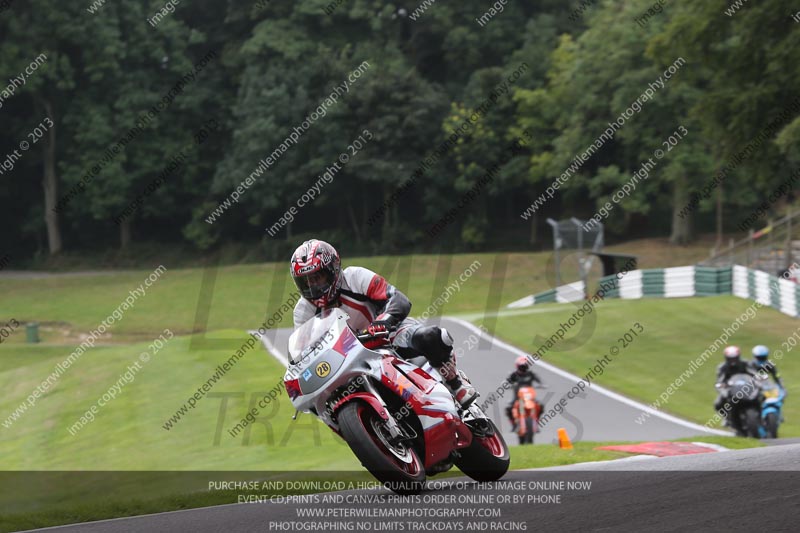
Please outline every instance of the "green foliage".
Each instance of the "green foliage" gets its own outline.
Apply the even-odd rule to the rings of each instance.
[[[263,244],[277,253],[302,234],[342,238],[348,251],[432,249],[425,233],[526,130],[531,139],[454,223],[455,246],[470,249],[525,245],[524,236],[547,218],[591,217],[679,126],[690,131],[636,191],[617,206],[608,222],[610,234],[622,234],[640,227],[659,235],[671,230],[676,243],[690,240],[695,224],[707,223],[717,198],[701,201],[698,221],[676,217],[691,193],[699,190],[753,140],[763,136],[757,147],[729,172],[722,186],[722,208],[744,216],[800,163],[798,113],[795,108],[770,127],[796,95],[800,80],[800,39],[789,0],[768,0],[748,4],[733,16],[725,16],[728,0],[673,1],[643,27],[633,21],[653,5],[650,0],[597,3],[575,22],[569,18],[575,6],[552,0],[534,3],[513,2],[482,27],[476,21],[488,8],[484,0],[434,4],[414,20],[408,15],[418,6],[387,4],[379,0],[347,0],[327,14],[328,0],[278,0],[243,4],[205,0],[181,6],[154,27],[145,22],[163,3],[114,0],[91,14],[84,5],[35,0],[15,4],[0,15],[0,73],[5,80],[18,75],[41,52],[48,60],[1,107],[3,158],[47,115],[56,123],[54,139],[46,138],[0,178],[0,221],[18,229],[5,244],[20,257],[43,253],[54,230],[61,230],[66,251],[87,251],[144,241],[180,244],[208,251],[233,241]],[[210,50],[216,54],[206,67],[74,196],[55,221],[44,222],[48,208],[40,186],[49,164],[55,169],[56,201],[83,184],[85,175]],[[532,225],[518,215],[680,56],[687,63],[565,182]],[[370,67],[212,225],[205,219],[365,60]],[[366,224],[372,215],[494,90],[524,63],[524,71],[452,148],[425,169],[424,177],[386,209],[378,224]],[[270,238],[263,229],[277,221],[366,128],[375,136],[283,231]],[[118,227],[113,221],[212,118],[221,127]]]

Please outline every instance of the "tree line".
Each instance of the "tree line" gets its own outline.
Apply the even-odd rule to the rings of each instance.
[[[202,254],[232,242],[257,243],[263,256],[283,259],[301,239],[315,234],[351,252],[526,249],[548,246],[546,217],[592,219],[666,141],[658,166],[603,219],[609,238],[667,234],[676,245],[691,242],[700,231],[736,231],[800,165],[800,29],[790,0],[749,2],[730,15],[727,0],[653,2],[649,0],[581,2],[511,0],[481,25],[476,22],[492,5],[485,0],[432,3],[421,13],[416,1],[350,0],[290,0],[171,3],[169,11],[162,0],[115,0],[110,2],[34,0],[6,3],[0,14],[0,85],[0,220],[4,229],[0,253],[26,257],[150,245],[184,247]],[[289,220],[281,218],[315,182],[319,193]],[[766,220],[793,200],[791,191],[757,212]],[[341,158],[365,130],[372,136],[343,164]],[[318,180],[337,160],[338,173],[323,184]],[[433,240],[429,233],[445,216],[449,222]],[[499,161],[503,164],[490,181],[480,181]],[[678,129],[688,132],[676,144],[669,140]],[[471,199],[464,209],[455,209],[466,193]],[[284,220],[279,231],[267,233],[276,220]],[[510,156],[508,146],[524,138]]]

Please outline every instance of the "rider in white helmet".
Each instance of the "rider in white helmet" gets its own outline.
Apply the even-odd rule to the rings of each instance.
[[[725,425],[729,425],[729,421],[727,417],[728,411],[723,409],[728,395],[720,387],[725,385],[730,377],[736,374],[744,373],[754,375],[756,375],[751,365],[741,359],[741,352],[738,346],[727,346],[724,351],[724,362],[718,365],[717,369],[717,387],[720,391],[714,404],[715,411],[722,412],[725,416]]]

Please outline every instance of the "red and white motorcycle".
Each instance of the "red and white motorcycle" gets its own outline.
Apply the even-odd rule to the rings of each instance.
[[[293,333],[289,341],[289,367],[284,377],[284,384],[294,407],[299,411],[313,413],[344,439],[366,469],[393,491],[404,494],[419,493],[427,476],[447,471],[455,465],[471,478],[480,481],[493,481],[501,478],[509,468],[509,453],[506,443],[495,425],[474,402],[464,410],[457,404],[436,370],[422,357],[404,361],[388,346],[388,333],[356,335],[347,325],[348,315],[336,308],[324,311],[304,324]]]

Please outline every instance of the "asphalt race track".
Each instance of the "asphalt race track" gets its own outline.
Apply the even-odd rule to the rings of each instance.
[[[674,457],[616,461],[578,465],[542,470],[509,472],[501,481],[519,484],[578,482],[585,490],[487,490],[492,484],[478,484],[465,478],[451,478],[438,482],[439,486],[420,495],[423,503],[409,503],[407,498],[391,495],[384,489],[338,492],[339,498],[370,497],[378,499],[376,503],[314,505],[288,502],[235,504],[50,528],[64,532],[116,533],[166,531],[178,533],[228,532],[301,531],[317,519],[298,518],[298,509],[309,508],[379,513],[381,509],[395,508],[412,512],[416,509],[434,510],[439,509],[494,509],[495,518],[474,520],[497,525],[486,530],[512,530],[575,531],[796,531],[796,525],[787,522],[800,515],[800,444],[790,444],[771,447]],[[405,531],[471,531],[465,518],[432,519],[393,522],[404,527],[384,530]],[[370,530],[380,530],[387,519],[337,518],[335,523],[370,523]],[[495,493],[495,504],[454,504],[456,500]],[[500,493],[540,499],[523,504],[497,503]],[[558,502],[552,501],[556,493],[560,495]],[[551,501],[540,502],[547,495]]]
[[[564,427],[572,440],[597,441],[619,440],[623,441],[662,440],[707,435],[730,435],[723,431],[709,430],[699,425],[655,411],[642,425],[635,421],[648,407],[593,384],[567,403],[563,412],[550,420],[535,437],[535,443],[557,443],[557,429]],[[443,318],[441,323],[455,339],[455,347],[466,351],[458,360],[459,367],[465,371],[482,396],[478,401],[482,403],[497,389],[514,369],[514,359],[526,353],[482,332],[472,324],[458,319]],[[581,379],[540,360],[533,368],[548,388],[538,390],[538,397],[546,406],[556,404]],[[503,413],[512,393],[505,390],[505,395],[487,408],[487,413],[500,427],[509,445],[517,444],[517,436],[510,432],[510,424]],[[264,344],[284,362],[290,329],[281,329]],[[483,339],[481,343],[468,342],[470,335],[480,335]],[[608,372],[615,371],[610,366]]]

